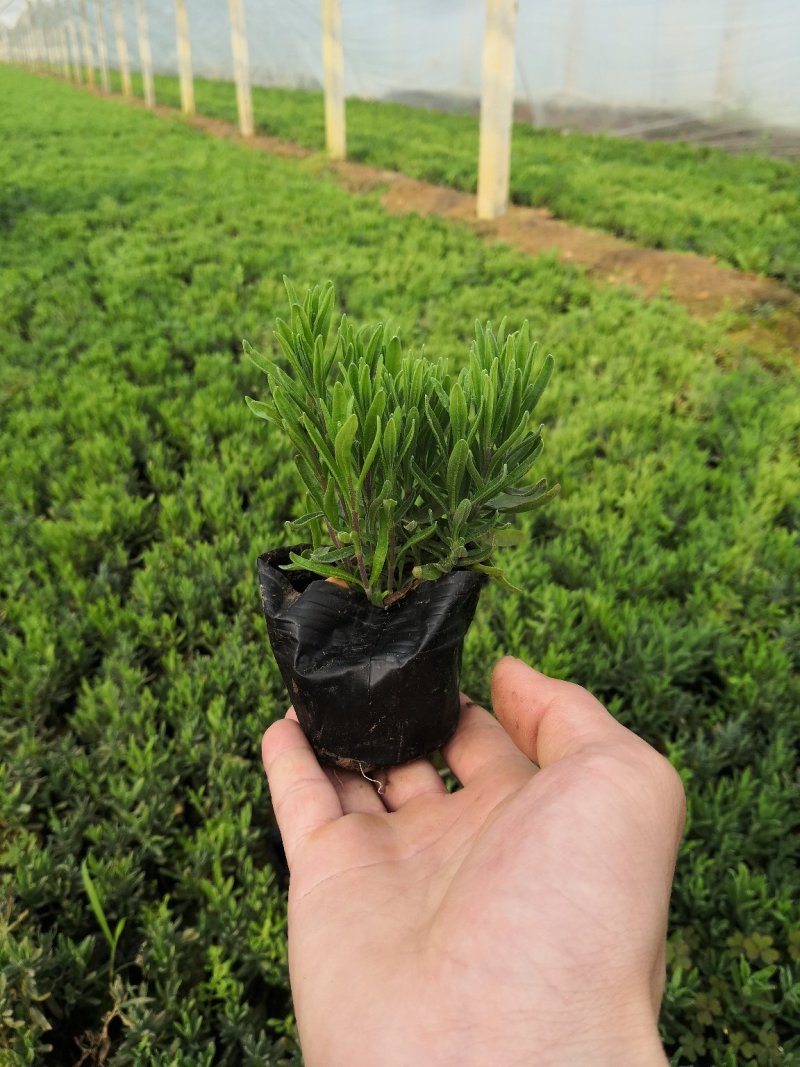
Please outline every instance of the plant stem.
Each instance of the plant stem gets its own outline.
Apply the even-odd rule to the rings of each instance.
[[[364,560],[361,538],[361,534],[358,513],[354,497],[351,494],[351,512],[352,528],[354,536],[354,542],[355,554],[361,580],[364,586],[367,596],[371,596],[371,590]]]
[[[396,552],[396,530],[392,524],[389,531],[388,573],[387,582],[387,593],[391,595],[393,589]]]

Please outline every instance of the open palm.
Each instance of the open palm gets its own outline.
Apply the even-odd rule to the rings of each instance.
[[[460,728],[442,754],[463,788],[449,795],[436,769],[425,759],[387,772],[381,794],[361,775],[321,769],[291,712],[264,735],[264,762],[291,872],[289,896],[289,962],[294,1001],[306,1067],[423,1065],[590,1064],[664,1064],[656,1026],[664,975],[663,952],[670,887],[683,816],[683,795],[678,776],[661,756],[619,724],[584,689],[540,675],[517,660],[504,659],[493,675],[493,702],[498,720],[463,697]]]

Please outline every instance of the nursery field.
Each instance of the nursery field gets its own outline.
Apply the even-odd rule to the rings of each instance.
[[[286,440],[249,415],[243,396],[263,394],[263,375],[242,356],[242,339],[273,352],[272,321],[284,307],[283,273],[302,287],[330,278],[353,321],[392,320],[406,341],[460,365],[477,318],[529,323],[557,367],[541,407],[547,442],[537,472],[564,487],[558,500],[523,521],[530,539],[505,555],[507,574],[521,594],[487,587],[466,644],[464,689],[488,702],[489,665],[505,652],[588,687],[624,722],[669,756],[686,782],[689,813],[672,902],[662,1034],[673,1064],[785,1067],[800,1064],[800,797],[795,762],[800,736],[800,372],[786,360],[760,361],[717,320],[701,324],[668,299],[642,300],[622,287],[602,288],[554,257],[528,258],[439,219],[389,216],[374,195],[351,196],[311,160],[278,159],[60,83],[0,68],[0,748],[0,1062],[11,1067],[99,1064],[171,1067],[299,1065],[286,963],[286,869],[258,756],[262,730],[286,709],[286,696],[268,648],[255,575],[255,556],[290,539],[281,522],[302,508],[299,478]],[[797,271],[797,237],[783,245],[796,199],[786,164],[733,160],[710,206],[695,200],[697,246],[719,234],[749,250],[760,210],[769,220],[760,270]],[[702,170],[703,158],[670,146],[610,144],[600,139],[538,140],[531,130],[530,159],[559,144],[559,166],[585,189],[586,222],[605,199],[625,220],[630,197],[593,193],[590,166],[653,176],[674,165],[663,208],[682,241],[686,216],[668,206]],[[448,180],[469,184],[464,137],[438,125],[443,149],[424,162],[425,136],[406,132],[403,147]],[[364,113],[353,107],[352,150],[397,163]],[[282,134],[311,142],[317,136],[302,96],[286,94]]]
[[[756,155],[733,156],[717,149],[562,132],[517,122],[513,134],[511,196],[517,203],[545,207],[562,219],[606,230],[649,247],[699,252],[737,268],[773,276],[800,290],[800,164]],[[348,154],[351,159],[394,170],[416,178],[474,192],[477,183],[478,117],[451,114],[400,105],[351,99],[347,102]],[[253,88],[254,118],[258,129],[318,149],[324,148],[323,103],[319,92]],[[231,82],[195,80],[196,107],[200,113],[237,122],[235,91]],[[179,79],[171,76],[156,77],[156,96],[160,103],[180,107]]]

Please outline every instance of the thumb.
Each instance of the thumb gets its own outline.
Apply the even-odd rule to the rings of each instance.
[[[543,767],[590,747],[604,747],[631,744],[639,746],[646,744],[616,721],[588,691],[575,684],[551,678],[533,669],[519,659],[504,656],[495,667],[492,676],[492,704],[497,718],[516,745],[527,757]]]

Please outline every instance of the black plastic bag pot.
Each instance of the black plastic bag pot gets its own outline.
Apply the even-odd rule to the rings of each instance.
[[[301,725],[320,760],[343,767],[363,770],[400,764],[435,751],[453,736],[459,717],[459,683],[464,638],[475,612],[484,576],[472,571],[456,571],[436,581],[426,581],[388,608],[373,606],[361,591],[346,589],[306,571],[282,571],[280,566],[289,562],[289,553],[302,551],[307,545],[264,553],[257,561],[261,594],[271,646]]]

